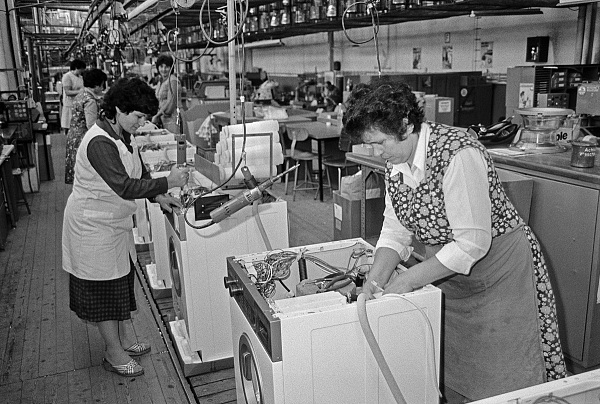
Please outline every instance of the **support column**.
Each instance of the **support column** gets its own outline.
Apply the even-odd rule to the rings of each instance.
[[[11,24],[10,13],[6,13],[10,8],[14,7],[14,2],[11,0],[0,0],[0,91],[12,91],[17,89],[17,80],[16,71],[12,70],[16,68],[16,63],[15,56],[12,49],[12,42],[11,29],[13,33],[15,29]]]

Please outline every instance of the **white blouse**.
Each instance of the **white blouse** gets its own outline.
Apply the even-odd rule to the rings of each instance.
[[[449,225],[454,235],[454,241],[443,246],[435,255],[440,262],[452,271],[463,274],[469,274],[471,267],[487,253],[491,245],[491,205],[487,172],[487,163],[482,154],[475,148],[467,148],[458,152],[450,163],[443,180],[443,190]],[[397,251],[403,261],[410,258],[413,233],[402,225],[397,218],[390,196],[386,194],[383,226],[376,248],[387,247]],[[391,176],[402,172],[405,184],[415,189],[424,178],[427,147],[431,129],[428,124],[423,123],[412,166],[407,163],[393,164]]]

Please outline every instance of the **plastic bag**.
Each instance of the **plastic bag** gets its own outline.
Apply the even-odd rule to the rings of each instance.
[[[358,172],[352,175],[342,177],[340,187],[340,194],[346,198],[352,200],[357,200],[361,199],[362,189],[362,172],[360,169]],[[383,176],[372,171],[368,177],[367,177],[365,185],[365,199],[372,199],[384,197],[385,189]]]

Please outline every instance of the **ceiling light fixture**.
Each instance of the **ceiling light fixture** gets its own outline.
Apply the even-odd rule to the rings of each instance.
[[[282,41],[281,39],[276,39],[274,40],[268,40],[253,42],[248,43],[243,46],[247,49],[265,48],[276,47],[284,46],[285,45]]]

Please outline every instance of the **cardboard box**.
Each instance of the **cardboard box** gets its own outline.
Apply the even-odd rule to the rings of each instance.
[[[438,123],[452,126],[454,123],[454,99],[451,97],[444,97],[425,95],[425,106],[424,111],[426,120]]]
[[[360,237],[361,227],[361,199],[351,200],[341,195],[339,191],[333,191],[334,236],[334,240],[341,240],[351,238]],[[383,213],[385,206],[385,200],[383,196],[378,198],[366,199],[365,220],[365,237],[369,237],[376,236],[380,233],[383,222]]]

